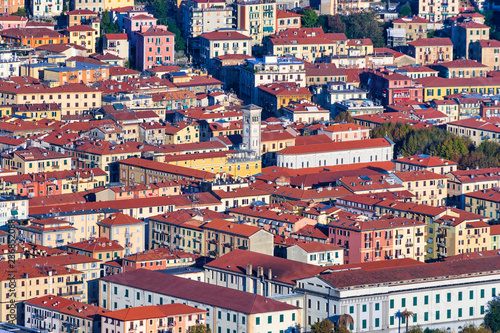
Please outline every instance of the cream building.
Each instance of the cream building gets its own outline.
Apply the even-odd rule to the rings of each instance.
[[[276,33],[276,12],[277,8],[275,0],[263,1],[262,0],[254,1],[238,0],[240,1],[236,1],[236,16],[237,28],[240,29],[246,30],[251,38],[254,45],[262,42],[263,38]]]
[[[406,172],[401,172],[395,173],[395,176],[401,180],[404,187],[409,191],[415,194],[416,198],[414,200],[415,203],[435,206],[440,206],[445,204],[445,199],[447,196],[447,183],[448,179],[446,176],[428,171],[410,171]]]
[[[99,236],[104,237],[117,242],[125,248],[125,257],[127,255],[144,251],[146,247],[145,240],[145,229],[146,222],[137,219],[122,213],[116,213],[97,223],[99,227]]]

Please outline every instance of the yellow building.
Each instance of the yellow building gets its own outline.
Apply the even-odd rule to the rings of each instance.
[[[181,250],[185,252],[203,255],[206,253],[205,239],[205,235],[201,226],[206,223],[201,216],[196,215],[191,219],[184,221],[173,218],[169,218],[168,215],[159,215],[150,219],[151,227],[151,239],[150,243],[152,248],[166,247],[172,249]]]
[[[254,159],[250,160],[236,156],[235,155],[235,151],[221,151],[219,152],[201,153],[193,155],[194,154],[188,154],[169,156],[165,156],[164,162],[168,164],[214,173],[224,172],[236,177],[246,177],[257,174],[261,172],[261,159]]]
[[[76,25],[66,28],[67,33],[68,31],[70,43],[81,46],[86,48],[90,54],[95,53],[97,39],[100,37],[100,32],[88,26],[84,25]]]
[[[479,220],[473,221],[469,221],[461,219],[455,219],[450,216],[445,216],[432,225],[428,225],[428,236],[433,239],[433,243],[428,244],[428,249],[432,246],[433,251],[427,255],[427,259],[453,256],[473,252],[480,252],[489,250],[490,246],[490,226],[486,222]]]
[[[6,115],[12,114],[13,115],[30,118],[28,120],[35,120],[35,121],[47,119],[51,119],[55,120],[60,121],[62,115],[61,108],[55,103],[44,103],[40,104],[26,104],[7,106],[0,111],[0,117],[3,113]],[[11,109],[9,114],[9,108]]]
[[[455,50],[458,57],[466,59],[469,59],[470,44],[482,40],[489,40],[489,35],[490,27],[484,24],[472,20],[456,24],[452,28],[452,40],[455,46],[456,44]]]
[[[188,122],[179,122],[173,125],[165,126],[165,144],[175,144],[192,143],[196,143],[200,141],[200,125],[196,122]]]
[[[53,218],[39,220],[35,219],[28,222],[16,225],[18,239],[38,245],[54,248],[66,245],[66,244],[75,242],[76,228],[72,226],[70,222]]]
[[[16,268],[10,268],[7,261],[3,261],[1,266],[3,273],[1,278],[0,293],[0,315],[3,321],[12,320],[15,324],[18,319],[9,317],[11,306],[16,307],[18,314],[22,306],[23,301],[32,299],[51,294],[75,300],[82,300],[84,293],[82,287],[83,283],[82,276],[82,272],[59,265],[53,265],[23,266],[22,260],[16,262]],[[12,277],[14,279],[15,297],[11,296]],[[25,323],[18,322],[19,326]]]
[[[18,172],[18,174],[23,174],[69,170],[72,168],[71,157],[67,155],[44,149],[31,147],[25,150],[20,150],[7,154],[1,156],[1,164],[3,168],[9,169]]]
[[[131,6],[135,6],[135,4],[134,0],[104,0],[104,10],[109,11],[110,11],[115,8],[119,8]]]
[[[490,228],[490,250],[495,250],[500,249],[500,225],[491,225]]]
[[[305,100],[312,102],[312,95],[308,88],[300,86],[293,82],[290,83],[272,83],[258,86],[258,99],[260,103],[266,111],[277,114],[280,113],[283,107],[287,107],[292,102],[297,102]]]
[[[88,87],[83,84],[69,84],[48,88],[42,85],[36,85],[26,86],[19,90],[16,83],[3,82],[0,88],[0,104],[6,105],[19,104],[50,104],[55,103],[59,105],[63,115],[75,115],[89,110],[89,108],[101,108],[101,96],[102,92],[93,88]]]
[[[97,223],[99,227],[99,236],[112,240],[116,242],[125,248],[124,256],[144,251],[146,247],[145,240],[145,222],[122,213],[115,213]]]
[[[500,41],[487,39],[486,41],[485,39],[470,43],[469,58],[488,66],[490,71],[496,71],[500,69]]]
[[[237,29],[246,30],[252,39],[253,44],[260,44],[265,37],[276,33],[276,13],[277,5],[275,0],[267,1],[249,2],[240,0],[236,2],[237,25]]]
[[[68,252],[77,253],[89,257],[96,259],[107,261],[117,259],[123,257],[124,247],[120,245],[117,241],[109,239],[105,237],[100,237],[94,238],[75,243],[67,244],[67,248]]]
[[[452,42],[449,38],[423,38],[408,43],[409,47],[409,55],[415,58],[417,64],[423,65],[446,61],[453,61],[453,56],[454,46]]]
[[[423,85],[424,89],[424,100],[425,102],[437,99],[443,99],[444,96],[461,93],[482,94],[500,94],[500,77],[482,77],[463,79],[465,78],[448,78],[450,79],[439,77],[425,77],[427,78],[416,79],[415,81]]]
[[[448,179],[446,176],[428,171],[410,171],[406,172],[399,172],[394,174],[402,181],[402,185],[416,196],[413,201],[414,203],[435,206],[440,206],[445,204],[445,199],[447,195],[447,183]]]
[[[465,193],[463,195],[465,210],[474,213],[482,215],[488,218],[496,219],[500,218],[500,193],[498,187],[493,188],[484,189],[473,192]]]

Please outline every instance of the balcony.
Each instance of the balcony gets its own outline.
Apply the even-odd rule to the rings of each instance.
[[[79,291],[75,291],[62,293],[58,293],[57,296],[61,297],[77,295],[83,295],[83,291],[81,290]]]
[[[422,237],[424,235],[423,232],[417,232],[415,235],[418,237]]]
[[[76,281],[70,281],[66,282],[66,285],[74,285],[83,284],[83,280],[78,280]]]
[[[413,247],[414,244],[410,242],[409,242],[404,245],[407,247]]]
[[[56,243],[64,243],[64,239],[58,239],[57,238]]]

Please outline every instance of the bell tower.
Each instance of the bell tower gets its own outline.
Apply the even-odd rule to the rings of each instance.
[[[260,156],[261,150],[261,116],[262,108],[253,104],[242,107],[243,119],[243,134],[242,145],[243,149],[248,151],[250,155],[256,156]]]

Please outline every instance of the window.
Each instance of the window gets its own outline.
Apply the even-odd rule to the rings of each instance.
[[[458,301],[462,301],[462,292],[459,292],[458,295]]]
[[[447,302],[451,302],[451,293],[447,293]]]
[[[428,295],[424,296],[424,304],[427,305],[429,301],[429,297],[427,296]]]
[[[406,298],[402,298],[401,301],[401,307],[404,307],[402,308],[406,307]]]
[[[380,327],[380,322],[379,318],[375,318],[375,327]]]
[[[492,288],[492,297],[495,297],[496,295],[496,288]]]
[[[280,322],[284,322],[284,316],[282,313],[280,316]]]
[[[428,312],[425,312],[424,315],[424,321],[428,321]]]
[[[292,313],[292,321],[295,321],[295,313]]]
[[[436,296],[436,303],[439,304],[440,302],[440,296],[438,293]]]
[[[394,316],[390,316],[390,325],[394,325]]]
[[[350,314],[353,314],[354,312],[354,306],[350,306],[349,310]],[[393,302],[393,300],[390,301]],[[392,302],[391,304],[393,304]]]
[[[393,309],[394,307],[394,300],[390,300],[390,309]],[[352,311],[351,313],[353,313]]]
[[[367,328],[367,320],[365,319],[363,320],[362,321],[362,328],[365,329]]]
[[[436,311],[435,314],[435,319],[438,320],[440,319],[440,311]]]
[[[380,307],[380,303],[375,303],[375,311],[378,311]]]
[[[472,290],[470,290],[469,295],[469,297],[471,300],[474,299],[474,291]]]
[[[271,324],[272,322],[272,316],[268,316],[268,324]]]
[[[114,294],[117,295],[117,287],[114,287]]]
[[[451,309],[448,309],[447,312],[447,319],[450,319],[451,317]]]
[[[413,297],[413,306],[417,306],[417,297]]]
[[[256,325],[260,325],[260,317],[256,317]]]
[[[140,300],[140,292],[137,292],[136,296],[137,300]]]
[[[480,291],[480,298],[484,298],[485,296],[485,291],[486,290],[482,289]]]
[[[474,314],[474,309],[475,308],[471,307],[469,309],[469,316],[473,316]]]
[[[458,317],[461,318],[462,316],[462,308],[459,308],[458,311]]]
[[[368,305],[364,304],[362,306],[362,312],[366,312],[367,310],[367,306]]]

